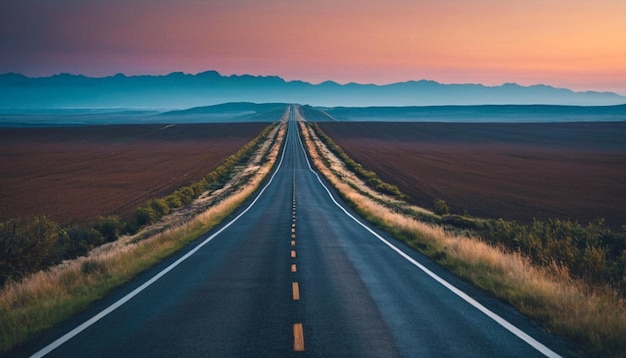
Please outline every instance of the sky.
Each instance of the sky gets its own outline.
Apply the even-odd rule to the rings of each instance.
[[[538,0],[516,1],[486,0],[234,0],[221,1],[208,0],[0,0],[0,73],[14,72],[33,77],[43,77],[61,73],[69,73],[100,77],[123,73],[127,75],[151,74],[156,75],[180,71],[193,74],[213,69],[223,74],[277,75],[287,80],[301,80],[313,83],[327,81],[383,84],[425,79],[446,83],[477,83],[492,85],[514,82],[522,85],[545,84],[577,90],[610,91],[626,95],[626,0]]]

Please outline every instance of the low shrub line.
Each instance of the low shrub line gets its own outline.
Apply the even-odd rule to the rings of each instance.
[[[101,218],[93,227],[79,227],[75,226],[63,227],[43,216],[11,219],[0,223],[0,288],[8,281],[18,281],[28,275],[55,264],[87,254],[90,250],[103,244],[117,240],[120,235],[135,233],[143,227],[152,224],[171,211],[189,204],[206,190],[220,188],[227,182],[236,166],[246,162],[262,141],[265,140],[274,126],[270,125],[254,138],[197,182],[187,185],[164,197],[150,200],[144,205],[135,209],[133,217],[127,220],[114,216]]]
[[[564,262],[556,257],[543,257],[548,261],[539,263],[521,249],[510,249],[497,242],[488,242],[485,235],[475,235],[479,225],[493,225],[492,221],[469,218],[460,219],[449,215],[428,217],[430,222],[424,222],[411,215],[407,215],[405,210],[398,210],[368,196],[361,190],[355,190],[352,183],[347,183],[344,178],[348,175],[338,175],[326,165],[322,148],[325,144],[316,134],[315,125],[301,122],[301,132],[309,153],[316,167],[359,214],[375,225],[430,257],[456,274],[497,297],[510,303],[525,314],[538,320],[549,330],[569,340],[577,347],[594,356],[625,356],[626,348],[626,301],[618,290],[606,284],[588,284],[597,271],[586,272],[585,277],[573,274]],[[580,255],[594,262],[599,262],[597,253],[590,256],[584,250],[594,250],[589,242],[594,240],[582,235],[587,241],[576,241],[571,234],[586,229],[573,223],[552,221],[547,224],[535,224],[530,233],[550,245],[551,232],[557,228],[561,235],[572,238],[569,242],[581,247]],[[510,223],[500,220],[493,229],[484,230],[488,232],[509,229]],[[589,229],[598,232],[598,239],[607,232],[592,225]],[[508,235],[515,243],[520,241],[520,235]],[[450,225],[457,219],[462,225]]]
[[[254,150],[262,140],[270,142],[263,165],[257,169],[255,174],[248,178],[247,183],[225,198],[188,222],[169,228],[153,236],[140,240],[127,241],[123,243],[117,241],[110,245],[91,252],[89,256],[82,256],[63,264],[29,275],[19,282],[8,282],[0,292],[0,352],[5,352],[15,345],[25,341],[36,333],[51,326],[84,309],[91,303],[138,274],[186,245],[217,225],[247,199],[260,185],[275,164],[284,136],[284,124],[277,128],[272,125],[246,146],[238,160],[227,160],[231,166],[248,159]],[[50,224],[49,220],[39,218],[41,222]],[[272,128],[277,130],[269,139]],[[54,233],[54,223],[50,231]]]
[[[228,157],[217,167],[200,180],[187,186],[178,189],[173,193],[162,198],[155,199],[148,201],[145,205],[140,207],[135,210],[134,220],[130,225],[142,226],[153,223],[171,211],[189,204],[195,199],[199,197],[203,192],[209,189],[216,189],[223,186],[228,180],[232,172],[233,168],[246,162],[259,145],[268,135],[273,128],[272,124],[263,130],[260,134],[241,148],[234,154]]]
[[[397,186],[382,181],[375,172],[368,170],[348,156],[338,145],[333,142],[331,138],[322,131],[316,123],[310,123],[310,127],[314,130],[318,138],[325,144],[328,149],[341,159],[348,169],[354,173],[360,178],[366,181],[369,186],[373,189],[388,195],[390,195],[400,199],[406,197],[399,189]]]
[[[609,285],[623,296],[626,296],[626,226],[622,226],[622,231],[614,232],[600,219],[583,225],[575,221],[558,219],[542,220],[535,220],[529,225],[523,225],[516,222],[502,219],[489,219],[473,218],[468,215],[449,215],[448,204],[441,200],[435,200],[433,207],[436,216],[419,215],[421,220],[444,225],[450,230],[464,232],[469,235],[478,236],[489,242],[502,247],[512,252],[519,252],[536,264],[549,267],[555,264],[569,271],[572,277],[583,280],[592,289]],[[375,173],[366,169],[352,159],[327,135],[315,123],[311,123],[310,127],[331,152],[344,162],[347,169],[355,173],[375,190],[399,198],[405,197],[395,186],[382,182]],[[370,178],[376,178],[373,182]]]
[[[508,251],[519,252],[524,256],[529,258],[534,264],[549,267],[556,265],[563,269],[568,271],[573,278],[582,280],[592,290],[610,286],[623,297],[626,293],[626,232],[613,232],[600,220],[583,225],[577,222],[568,220],[552,219],[544,221],[535,220],[529,225],[522,225],[512,221],[498,220],[464,220],[458,226],[470,227],[473,233],[496,245],[504,247]],[[473,225],[467,225],[468,221]]]

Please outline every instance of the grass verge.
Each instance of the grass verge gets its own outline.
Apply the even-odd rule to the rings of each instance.
[[[90,304],[143,271],[180,249],[217,225],[255,192],[274,165],[284,138],[285,128],[284,124],[266,139],[271,145],[265,154],[262,166],[255,168],[255,174],[249,176],[246,183],[238,187],[236,191],[191,220],[141,240],[128,240],[95,250],[88,256],[79,258],[47,270],[36,273],[17,283],[8,283],[0,292],[0,352],[5,352],[16,345],[24,342],[39,332],[83,310]]]
[[[571,278],[568,272],[559,266],[542,267],[532,264],[530,260],[518,253],[507,252],[485,242],[479,238],[446,232],[442,227],[417,220],[415,216],[404,214],[393,209],[394,205],[385,205],[380,196],[374,197],[367,194],[368,189],[363,187],[346,168],[339,165],[337,160],[305,122],[300,122],[301,132],[308,152],[315,166],[337,190],[344,199],[365,219],[433,259],[459,276],[468,280],[478,287],[515,306],[523,313],[539,321],[548,330],[569,340],[575,348],[580,349],[590,356],[621,357],[626,355],[626,303],[619,293],[609,288],[590,290],[588,285]]]

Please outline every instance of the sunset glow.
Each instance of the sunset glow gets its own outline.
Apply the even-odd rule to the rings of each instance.
[[[510,82],[528,85],[541,83],[578,90],[612,91],[626,95],[626,2],[619,0],[602,0],[591,2],[581,0],[508,2],[489,0],[462,1],[352,0],[339,2],[327,0],[311,2],[279,0],[261,1],[238,0],[234,1],[94,0],[22,1],[0,0],[0,73],[17,72],[32,76],[47,76],[62,72],[106,77],[115,73],[136,74],[164,74],[176,71],[195,73],[213,69],[225,74],[277,75],[289,80],[350,82],[383,84],[410,80],[429,79],[445,83],[479,83],[494,85]]]

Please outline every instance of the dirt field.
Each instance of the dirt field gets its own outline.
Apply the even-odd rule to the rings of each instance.
[[[463,123],[389,123],[373,122],[367,123],[325,122],[318,125],[354,159],[375,172],[384,180],[397,185],[416,204],[432,209],[434,198],[444,199],[449,205],[452,212],[461,213],[465,210],[475,216],[511,219],[526,223],[535,218],[570,218],[584,223],[602,216],[611,227],[617,228],[626,223],[626,122],[610,123],[479,124]]]
[[[0,220],[35,215],[45,215],[62,224],[90,224],[100,216],[113,215],[128,216],[138,206],[148,199],[158,197],[171,192],[177,188],[196,181],[219,165],[221,161],[257,135],[268,123],[232,124],[123,125],[117,126],[40,128],[0,128]]]

